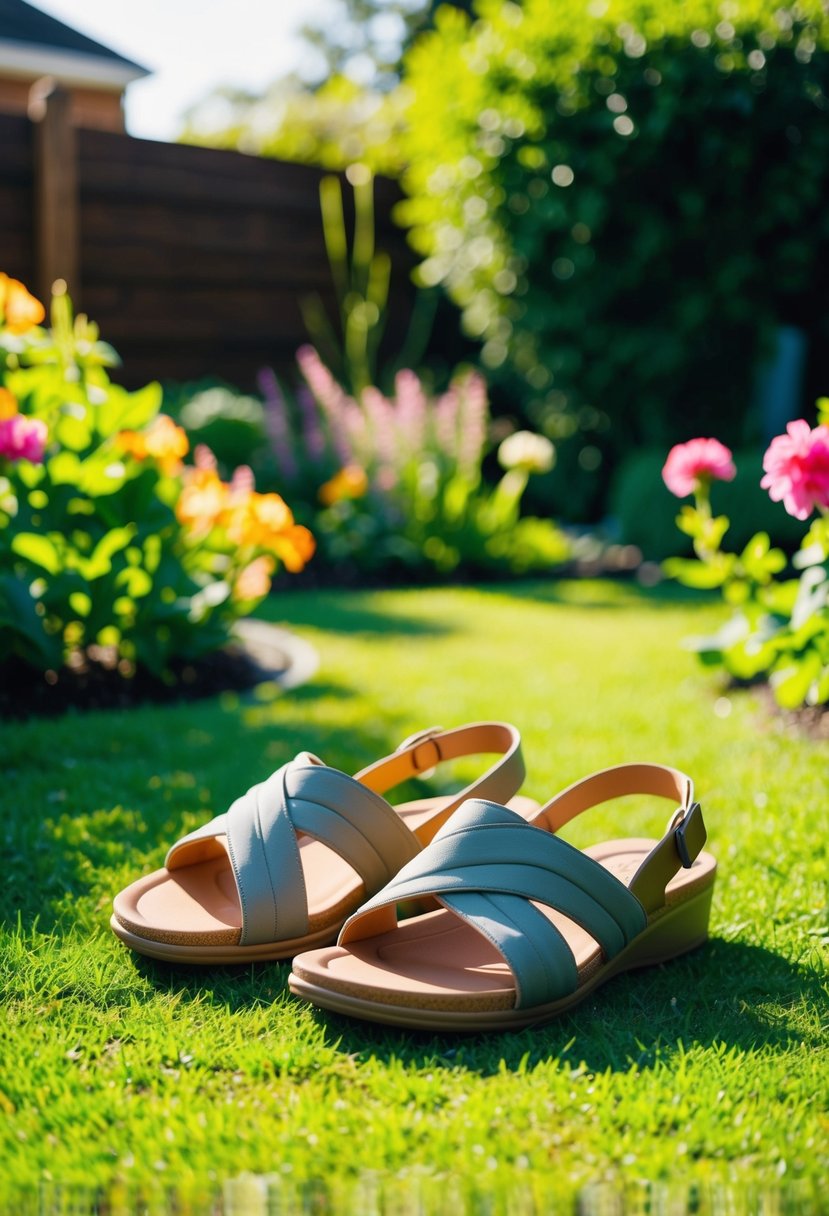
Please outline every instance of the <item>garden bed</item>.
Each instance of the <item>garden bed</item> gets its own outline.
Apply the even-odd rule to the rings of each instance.
[[[164,679],[141,667],[127,677],[119,668],[116,653],[98,649],[96,658],[43,675],[14,657],[0,665],[0,719],[24,719],[30,716],[55,716],[71,710],[126,709],[146,703],[162,704],[210,697],[226,691],[242,693],[267,682],[293,688],[313,674],[316,664],[313,649],[286,631],[263,622],[245,621],[236,626],[237,637],[227,646],[195,661],[172,661],[168,678]]]

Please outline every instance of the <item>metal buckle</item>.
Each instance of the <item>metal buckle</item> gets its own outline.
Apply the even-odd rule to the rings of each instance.
[[[693,811],[699,808],[699,803],[694,802],[687,808],[679,808],[672,822],[675,844],[683,867],[690,869],[693,865],[693,860],[689,853],[685,837],[685,833],[689,818]],[[682,816],[678,823],[676,817],[680,815]]]

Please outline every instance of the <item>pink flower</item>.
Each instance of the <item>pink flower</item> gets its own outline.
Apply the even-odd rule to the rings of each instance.
[[[197,444],[193,453],[194,464],[197,469],[215,471],[217,468],[217,460],[211,449],[205,444]]]
[[[806,520],[815,507],[829,508],[829,426],[823,425],[811,430],[808,423],[803,419],[789,422],[786,434],[774,438],[764,456],[763,467],[766,474],[761,481],[761,487],[767,489],[773,501],[782,501],[787,512],[800,520]]]
[[[662,471],[662,477],[669,491],[680,498],[694,493],[700,485],[713,480],[732,480],[736,472],[731,451],[715,438],[697,438],[683,444],[675,445],[670,451]]]
[[[237,497],[244,497],[253,492],[255,488],[255,481],[253,472],[249,466],[238,466],[234,472],[230,484],[230,490],[231,494]]]
[[[401,455],[404,460],[409,457],[421,459],[426,428],[429,406],[419,377],[412,370],[404,369],[395,374],[395,407],[401,443]]]
[[[4,456],[13,461],[24,459],[34,463],[42,463],[47,436],[47,425],[41,420],[18,414],[0,421],[0,457]]]

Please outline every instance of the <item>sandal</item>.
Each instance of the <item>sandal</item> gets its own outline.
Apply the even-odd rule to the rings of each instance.
[[[485,721],[446,731],[436,727],[406,739],[396,752],[351,776],[327,766],[311,753],[302,753],[236,800],[227,811],[171,846],[164,867],[136,880],[115,897],[111,926],[120,939],[139,953],[179,963],[237,963],[289,957],[298,951],[334,941],[346,918],[416,856],[463,801],[475,793],[510,800],[519,814],[534,814],[538,803],[513,796],[525,778],[519,733],[507,724]],[[477,753],[502,753],[501,758],[460,794],[417,800],[394,808],[380,794],[442,762]]]
[[[346,922],[337,946],[296,956],[289,982],[292,992],[326,1009],[374,1021],[418,1029],[467,1031],[515,1029],[550,1019],[576,1005],[601,984],[622,971],[667,961],[701,944],[706,939],[716,866],[713,856],[700,850],[707,839],[700,806],[694,801],[692,781],[679,771],[658,765],[630,764],[604,770],[572,785],[526,820],[495,803],[476,799],[460,808],[427,848],[406,865],[394,879]],[[657,795],[680,803],[661,840],[619,839],[578,851],[555,833],[582,810],[629,793]],[[397,923],[396,905],[401,901],[431,897],[431,911]]]

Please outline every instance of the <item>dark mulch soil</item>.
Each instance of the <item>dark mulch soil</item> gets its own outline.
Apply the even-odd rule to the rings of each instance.
[[[32,716],[57,716],[69,710],[81,711],[131,707],[143,703],[164,703],[208,697],[226,691],[244,691],[275,677],[289,663],[273,646],[267,652],[243,642],[233,642],[228,647],[193,662],[172,662],[169,680],[163,680],[140,667],[128,679],[110,664],[91,661],[81,670],[65,669],[44,675],[15,657],[0,664],[0,718],[23,719]]]

